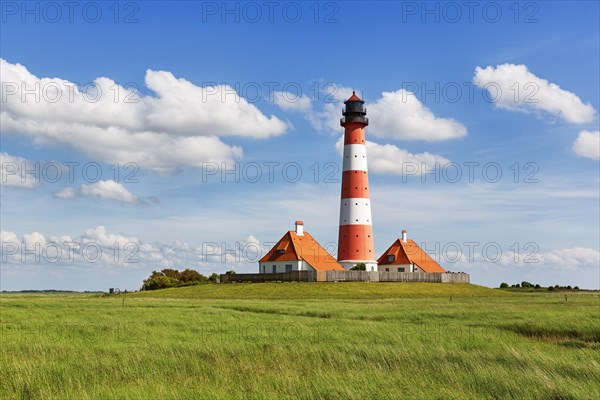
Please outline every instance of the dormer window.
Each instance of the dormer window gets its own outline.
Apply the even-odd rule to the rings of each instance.
[[[395,262],[395,255],[388,255],[388,262]]]

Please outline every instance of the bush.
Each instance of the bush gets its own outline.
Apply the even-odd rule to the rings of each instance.
[[[574,286],[573,290],[574,289],[575,290],[579,290],[579,287],[578,286]]]
[[[542,287],[538,284],[535,284],[534,288],[536,289],[540,289]]]
[[[534,286],[530,283],[526,281],[524,281],[521,283],[521,287],[525,288],[529,288]]]
[[[194,270],[186,269],[182,272],[172,269],[163,269],[161,272],[153,271],[148,279],[144,280],[143,285],[143,290],[155,290],[175,287],[195,285],[208,282],[208,278]]]
[[[366,271],[366,264],[364,263],[358,263],[349,269],[349,270],[354,271]]]
[[[503,283],[500,284],[500,288],[508,288],[509,286],[508,284],[503,282]]]
[[[555,287],[551,286],[549,286],[548,289],[550,291],[554,291],[555,289]]]

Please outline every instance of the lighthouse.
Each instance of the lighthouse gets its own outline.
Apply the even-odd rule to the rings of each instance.
[[[364,129],[368,124],[364,102],[353,92],[352,96],[344,102],[345,106],[340,123],[344,130],[344,146],[339,229],[338,248],[338,261],[344,268],[348,269],[359,263],[365,263],[367,271],[377,271],[377,263],[374,251],[374,247],[369,186],[365,137]]]

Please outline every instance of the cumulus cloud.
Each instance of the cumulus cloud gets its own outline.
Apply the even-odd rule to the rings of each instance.
[[[594,249],[579,247],[556,249],[544,252],[533,251],[533,247],[526,249],[533,252],[521,255],[517,257],[513,252],[506,251],[498,255],[492,246],[492,251],[488,254],[475,253],[472,257],[468,257],[464,254],[460,255],[448,254],[447,258],[460,260],[451,269],[463,268],[467,270],[487,269],[500,267],[504,268],[527,269],[548,269],[560,271],[573,271],[581,269],[591,269],[600,267],[600,252]]]
[[[559,269],[575,270],[581,268],[600,268],[600,252],[593,249],[578,247],[575,248],[561,249],[551,251],[541,255],[541,262]]]
[[[184,79],[173,76],[170,72],[147,70],[144,83],[154,95],[141,95],[136,89],[124,87],[105,77],[96,78],[93,85],[79,86],[75,83],[59,78],[41,78],[32,74],[23,66],[0,59],[3,105],[0,119],[4,134],[10,133],[28,135],[38,144],[69,145],[92,159],[108,162],[134,162],[147,169],[161,173],[168,173],[185,166],[198,167],[204,162],[226,162],[242,156],[242,148],[224,143],[220,136],[263,138],[283,134],[288,126],[274,115],[267,116],[241,96],[233,95],[234,89],[226,85],[199,87]],[[25,90],[33,90],[35,94],[25,94]]]
[[[487,90],[491,101],[493,101],[496,107],[512,111],[545,113],[562,119],[570,123],[580,124],[593,121],[595,117],[595,111],[590,103],[585,103],[575,94],[560,88],[557,84],[550,82],[531,73],[525,65],[503,64],[495,67],[489,66],[482,68],[477,66],[473,80],[475,84]]]
[[[141,199],[132,193],[121,184],[112,180],[102,180],[88,184],[82,184],[79,189],[68,187],[62,189],[54,194],[54,197],[61,199],[73,199],[80,196],[94,197],[105,200],[114,200],[129,203],[140,203]],[[149,203],[155,203],[159,201],[154,197],[153,197],[148,200]]]
[[[595,160],[600,160],[600,131],[588,131],[584,130],[579,133],[578,137],[574,143],[572,149],[574,153],[581,157],[589,158]]]
[[[459,138],[468,134],[465,126],[451,118],[436,117],[430,109],[420,102],[412,92],[401,89],[393,92],[383,92],[382,97],[373,103],[368,105],[368,113],[371,123],[369,132],[375,136],[403,140],[416,140],[435,141]]]
[[[30,189],[36,187],[38,183],[34,176],[26,174],[26,171],[30,171],[33,170],[33,163],[25,158],[12,156],[4,152],[0,153],[1,177],[0,184],[7,186],[12,186]]]
[[[400,140],[417,140],[434,141],[445,140],[463,137],[468,133],[464,125],[450,118],[443,118],[435,116],[433,112],[417,99],[413,93],[403,89],[395,91],[383,92],[380,98],[372,102],[365,103],[370,120],[369,135]],[[352,93],[352,88],[341,86],[336,86],[336,91],[326,94],[330,102],[324,104],[323,109],[319,111],[313,111],[306,117],[316,130],[339,132],[341,127],[339,123],[343,106],[343,101],[347,100]]]
[[[431,170],[437,166],[442,166],[451,162],[446,158],[426,152],[414,154],[391,144],[386,144],[382,145],[370,141],[366,141],[367,152],[368,156],[367,160],[369,171],[373,173],[401,175],[410,171],[411,175],[417,173],[419,174],[427,170]],[[343,156],[343,137],[336,142],[336,148],[339,154]]]
[[[27,265],[33,262],[40,265],[53,264],[58,266],[68,264],[78,267],[92,266],[101,267],[114,267],[145,268],[151,270],[166,268],[214,268],[210,271],[230,269],[232,263],[245,266],[254,265],[270,249],[255,237],[251,236],[235,243],[221,243],[209,242],[196,245],[181,241],[175,241],[171,243],[155,242],[145,242],[134,236],[123,233],[110,232],[104,225],[85,230],[81,235],[73,237],[66,235],[52,235],[47,238],[38,231],[18,237],[14,232],[4,231],[0,232],[1,242],[11,245],[3,245],[1,249],[3,258],[7,265]],[[26,251],[30,252],[28,256],[23,256]]]
[[[130,203],[135,203],[139,202],[139,198],[126,189],[122,184],[111,180],[103,180],[90,184],[82,184],[80,190],[82,195],[96,197],[103,199],[109,199]]]
[[[312,105],[311,101],[309,97],[288,92],[275,92],[273,99],[275,104],[280,108],[285,111],[308,112],[312,110]]]
[[[78,191],[74,188],[70,187],[66,187],[55,193],[54,194],[55,197],[61,199],[72,199],[78,196]]]

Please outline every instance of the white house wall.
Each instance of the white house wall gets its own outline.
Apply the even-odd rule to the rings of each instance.
[[[286,265],[291,265],[291,271],[296,271],[313,270],[313,268],[302,260],[296,261],[275,261],[265,262],[259,263],[259,273],[286,273]],[[275,270],[272,268],[275,267]]]

